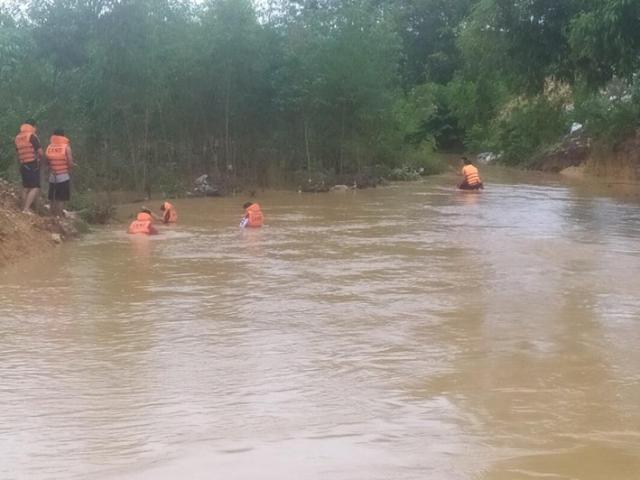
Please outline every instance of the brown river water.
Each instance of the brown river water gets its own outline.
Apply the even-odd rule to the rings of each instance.
[[[495,171],[485,193],[456,193],[450,176],[366,191],[317,195],[276,192],[259,193],[268,226],[255,232],[238,229],[243,197],[176,201],[181,223],[154,238],[127,237],[124,225],[115,225],[0,273],[0,479],[154,479],[308,479],[365,480],[390,479],[497,480],[531,479],[628,480],[640,479],[640,206],[636,200],[610,197],[558,179]]]

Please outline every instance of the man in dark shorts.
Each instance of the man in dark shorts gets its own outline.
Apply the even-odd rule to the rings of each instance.
[[[52,213],[58,216],[64,216],[64,202],[70,201],[70,174],[74,165],[70,142],[63,129],[56,129],[50,139],[50,143],[46,151],[46,156],[49,168],[49,186],[48,197],[51,203]]]
[[[30,118],[22,124],[19,132],[15,139],[16,150],[20,167],[20,172],[24,189],[24,198],[23,213],[32,214],[31,207],[39,195],[40,187],[40,164],[43,154],[42,148],[36,133],[36,122]]]

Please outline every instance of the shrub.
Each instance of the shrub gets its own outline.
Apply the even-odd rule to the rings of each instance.
[[[396,168],[391,170],[387,178],[392,181],[415,181],[420,179],[420,175],[417,171],[412,169],[408,167],[404,167],[400,168]]]
[[[107,224],[110,220],[114,218],[116,210],[112,202],[107,198],[103,199],[99,199],[94,195],[90,193],[76,193],[68,204],[69,209],[77,212],[82,220],[89,224]]]
[[[620,95],[610,95],[607,91],[590,95],[578,102],[573,114],[576,121],[583,124],[594,139],[607,146],[612,146],[633,134],[639,125],[640,117],[640,95],[630,92]]]
[[[422,175],[433,175],[441,173],[447,168],[441,157],[435,155],[433,149],[430,144],[423,143],[419,148],[409,151],[406,157],[406,166]]]
[[[555,142],[564,132],[568,120],[563,103],[550,101],[547,97],[541,95],[530,98],[517,98],[506,105],[502,112],[491,124],[489,131],[489,140],[488,145],[491,150],[502,153],[502,162],[513,165],[524,163],[541,147],[546,144]]]
[[[162,168],[156,169],[152,175],[153,183],[151,186],[154,191],[161,192],[164,197],[179,197],[184,195],[189,188],[189,186],[177,172],[177,165],[167,165]]]
[[[76,230],[79,234],[85,234],[90,232],[90,230],[88,222],[83,219],[75,219],[73,223],[73,225]]]

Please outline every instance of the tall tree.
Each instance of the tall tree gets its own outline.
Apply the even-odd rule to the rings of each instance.
[[[584,10],[571,20],[570,27],[570,43],[573,57],[576,63],[578,76],[592,86],[601,86],[615,76],[631,80],[640,67],[640,58],[638,54],[640,50],[640,2],[633,0],[618,0],[596,1],[592,0],[587,2]]]

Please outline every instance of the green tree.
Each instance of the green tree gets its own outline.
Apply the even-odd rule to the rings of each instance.
[[[569,32],[569,37],[572,55],[575,61],[578,76],[591,86],[596,87],[601,86],[615,76],[630,80],[637,73],[640,66],[640,59],[638,55],[640,48],[640,2],[633,0],[618,0],[596,1],[590,0],[587,8],[571,20]]]
[[[472,13],[463,28],[463,36],[461,43],[467,51],[467,61],[480,63],[480,70],[486,71],[487,67],[497,71],[517,89],[522,89],[528,92],[539,92],[543,90],[547,78],[552,77],[572,81],[574,77],[574,71],[571,59],[569,41],[569,23],[580,10],[583,3],[581,0],[480,0],[474,7]]]

